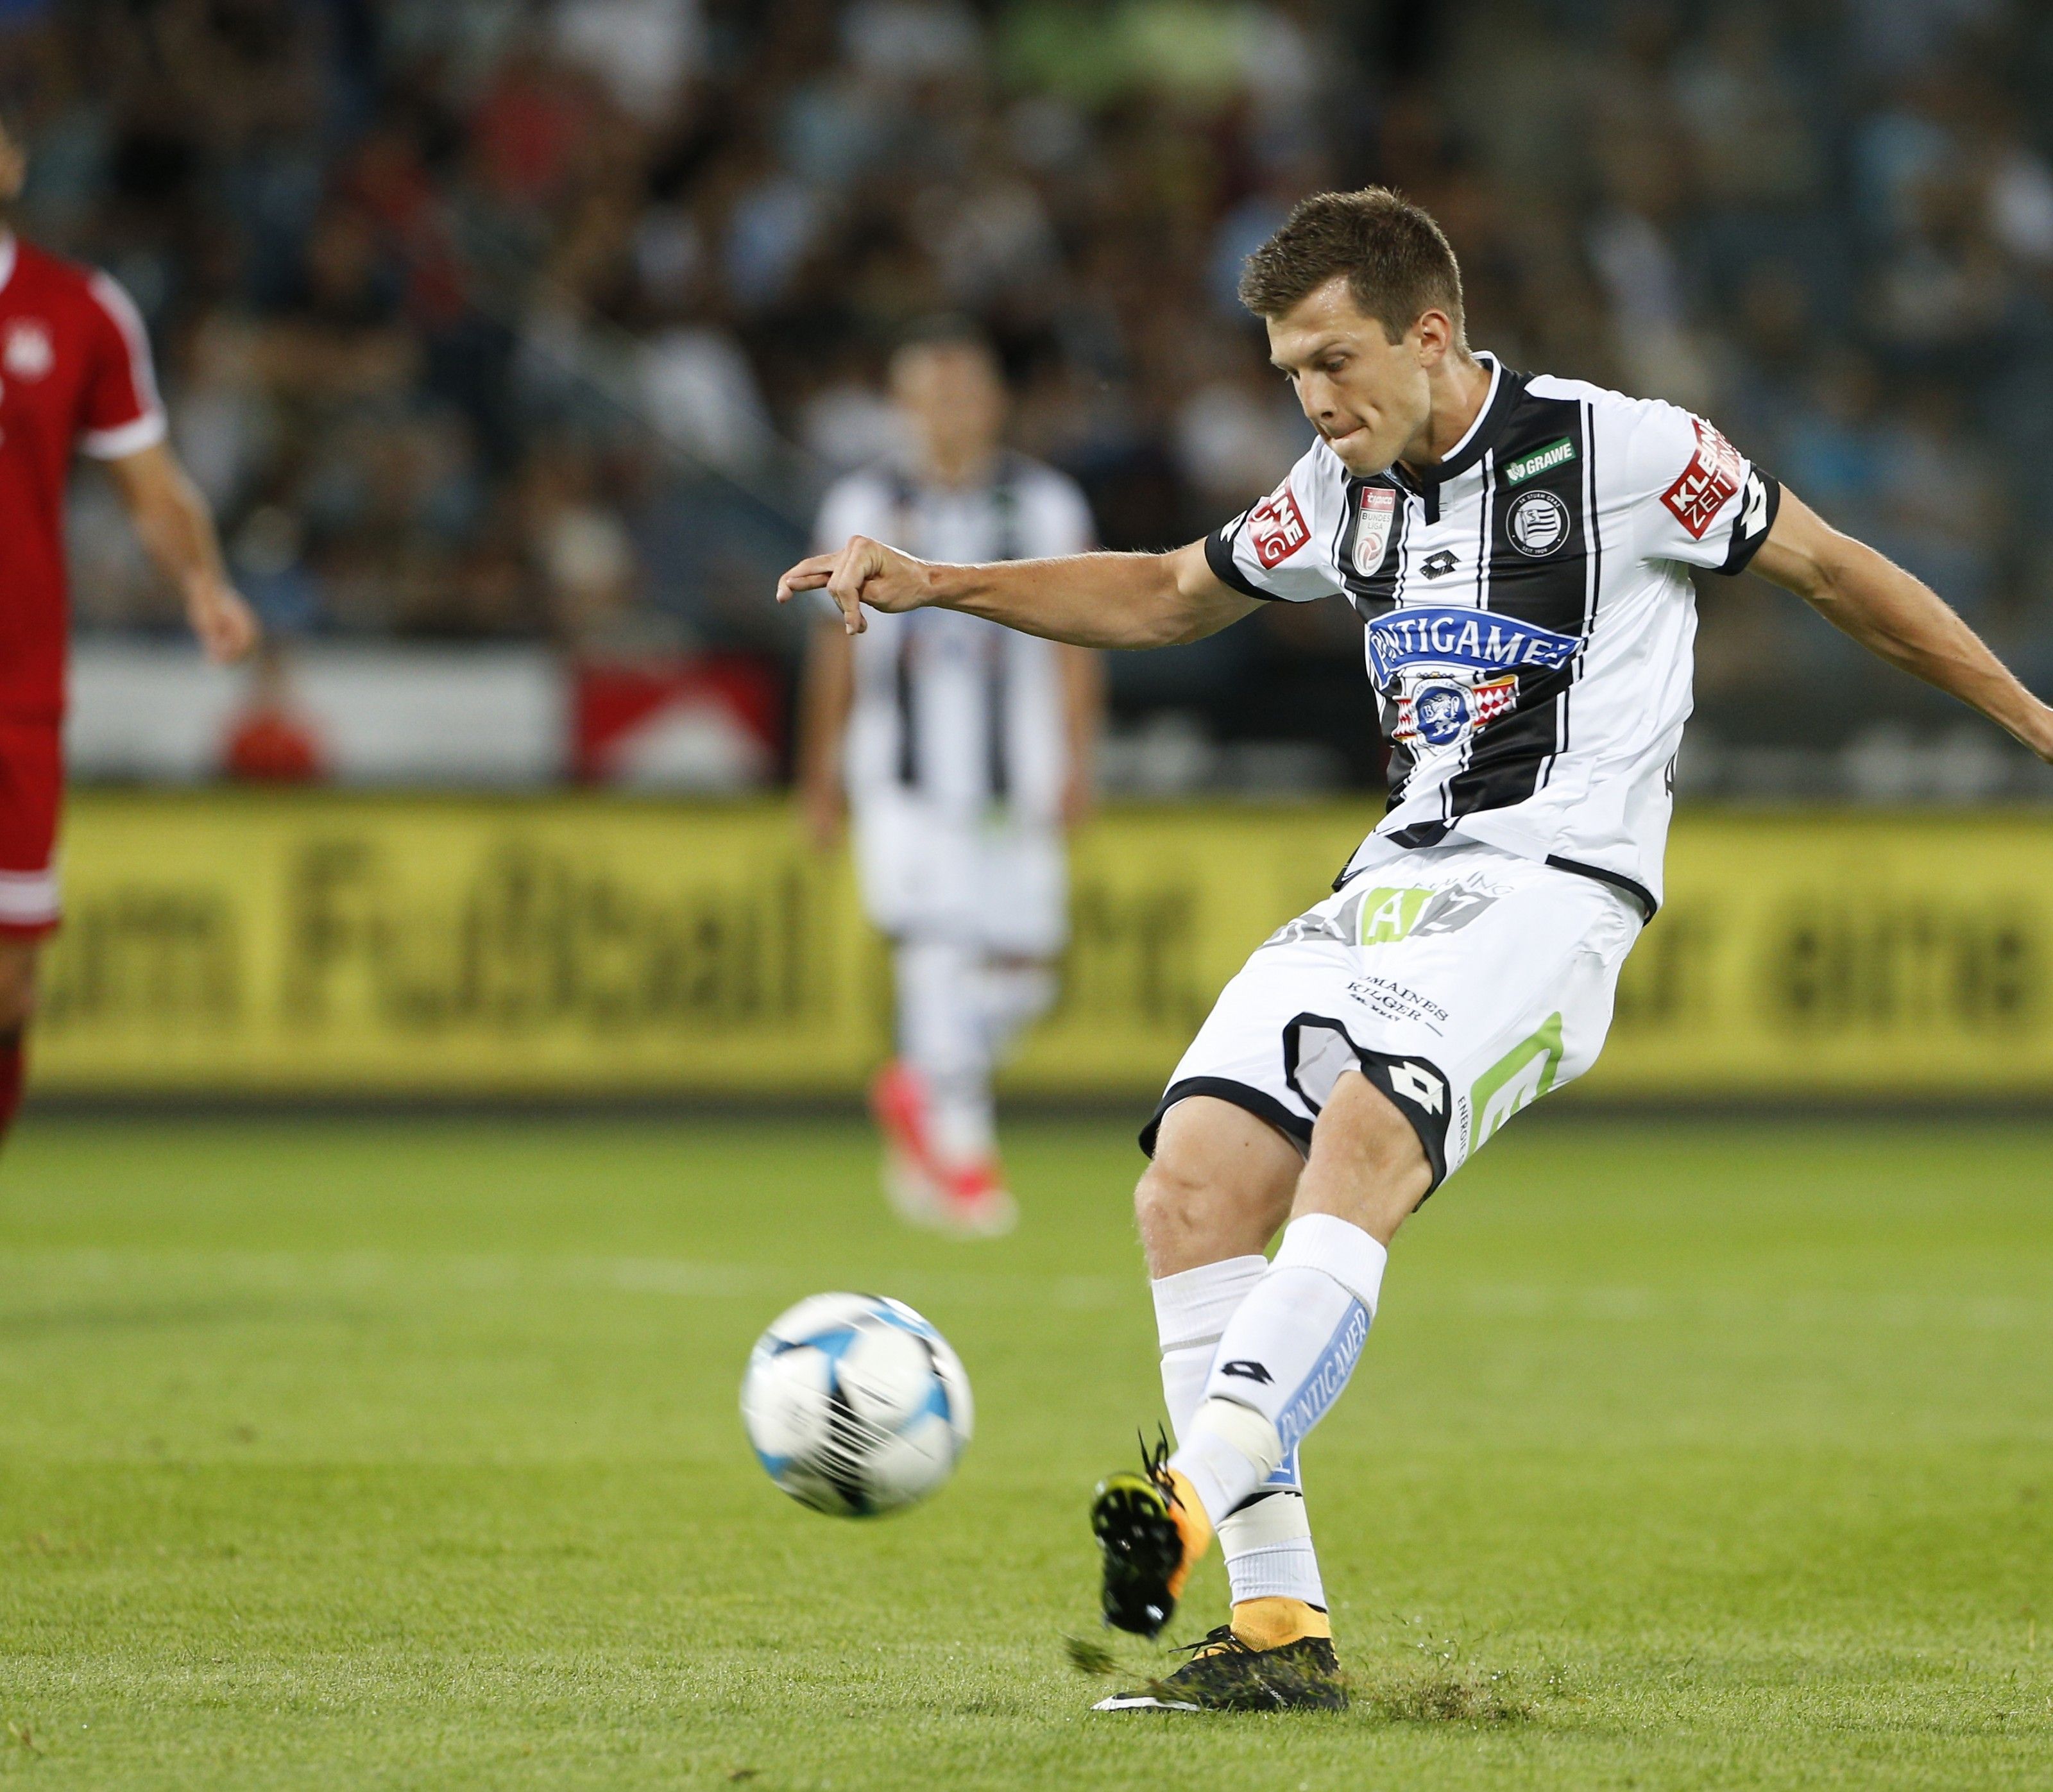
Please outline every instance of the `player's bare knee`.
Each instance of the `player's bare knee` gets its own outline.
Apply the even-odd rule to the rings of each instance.
[[[1180,1162],[1168,1150],[1159,1151],[1137,1183],[1134,1196],[1136,1224],[1152,1274],[1161,1275],[1204,1260],[1200,1241],[1213,1228],[1216,1197],[1197,1165]]]
[[[1136,1220],[1152,1275],[1162,1275],[1261,1250],[1287,1217],[1301,1164],[1296,1148],[1272,1127],[1236,1105],[1210,1097],[1192,1097],[1172,1106],[1158,1130],[1154,1157],[1135,1191]]]

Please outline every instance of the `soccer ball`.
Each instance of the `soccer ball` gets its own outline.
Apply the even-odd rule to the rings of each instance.
[[[752,1350],[741,1390],[741,1416],[756,1455],[771,1479],[791,1497],[817,1511],[842,1515],[871,1515],[909,1505],[933,1492],[947,1480],[972,1432],[973,1407],[968,1378],[952,1349],[928,1322],[900,1301],[865,1295],[829,1292],[803,1300],[774,1321]]]

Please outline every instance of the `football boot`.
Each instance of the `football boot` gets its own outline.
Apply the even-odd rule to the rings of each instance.
[[[1101,1609],[1106,1625],[1152,1639],[1169,1622],[1191,1570],[1211,1542],[1213,1528],[1186,1478],[1168,1468],[1168,1444],[1164,1435],[1152,1452],[1143,1442],[1141,1470],[1115,1472],[1097,1484],[1091,1508],[1091,1526],[1101,1550],[1102,1573]]]
[[[1144,1688],[1117,1694],[1100,1701],[1092,1708],[1104,1711],[1151,1709],[1189,1711],[1278,1711],[1298,1710],[1344,1711],[1349,1703],[1331,1638],[1309,1635],[1270,1649],[1256,1649],[1238,1636],[1230,1625],[1220,1625],[1188,1649],[1191,1658],[1174,1672]]]

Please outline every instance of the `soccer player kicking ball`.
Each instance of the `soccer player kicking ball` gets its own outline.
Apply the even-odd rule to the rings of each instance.
[[[191,626],[212,659],[230,661],[248,651],[258,632],[253,615],[226,580],[209,510],[168,447],[143,325],[130,300],[108,276],[57,259],[15,236],[9,217],[26,179],[26,155],[12,122],[0,122],[0,576],[6,589],[0,616],[0,1138],[12,1124],[23,1090],[26,1030],[33,1009],[40,949],[60,920],[55,845],[61,796],[67,624],[63,506],[73,447],[104,463],[153,560],[181,589]]]
[[[1938,596],[1870,548],[1834,531],[1690,414],[1572,380],[1517,373],[1466,346],[1458,264],[1434,220],[1392,192],[1313,196],[1248,261],[1240,287],[1320,438],[1272,494],[1201,542],[1162,556],[1103,555],[1011,566],[929,565],[862,537],[787,574],[779,595],[824,585],[857,631],[863,611],[950,607],[1060,639],[1109,647],[1185,642],[1223,627],[1261,602],[1344,596],[1359,613],[1392,759],[1390,811],[1343,870],[1333,895],[1276,932],[1222,993],[1141,1136],[1153,1159],[1136,1192],[1176,1452],[1101,1483],[1093,1509],[1109,1623],[1152,1637],[1169,1621],[1191,1568],[1218,1535],[1232,1586],[1233,1615],[1166,1681],[1100,1708],[1273,1709],[1344,1704],[1299,1473],[1298,1447],[1343,1390],[1370,1334],[1390,1242],[1405,1216],[1521,1108],[1587,1070],[1604,1042],[1621,963],[1658,903],[1672,761],[1691,706],[1692,567],[1733,574],[1751,564],[1885,658],[1967,701],[2045,758],[2053,759],[2053,710],[2030,694]]]
[[[871,1102],[885,1140],[885,1191],[903,1217],[964,1236],[1003,1233],[1016,1217],[995,1148],[991,1075],[1012,1042],[1051,1002],[1067,919],[1062,826],[1081,817],[1102,704],[1098,657],[940,610],[886,618],[854,641],[827,606],[810,640],[799,758],[806,810],[818,844],[834,845],[851,807],[861,892],[872,922],[892,941],[898,1053],[873,1083]],[[939,559],[985,560],[1078,554],[1094,544],[1089,508],[1072,481],[1003,446],[1007,393],[991,344],[965,322],[942,319],[927,324],[901,344],[891,363],[891,388],[906,438],[905,452],[844,479],[827,494],[817,531],[822,545],[871,534]]]

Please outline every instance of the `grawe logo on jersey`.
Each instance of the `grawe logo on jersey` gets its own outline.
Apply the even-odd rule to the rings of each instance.
[[[1352,560],[1357,574],[1365,577],[1376,573],[1384,559],[1395,518],[1396,493],[1388,487],[1367,487],[1361,491]]]
[[[7,329],[3,348],[0,348],[0,364],[3,364],[7,373],[19,379],[31,383],[48,375],[54,364],[54,352],[48,326],[39,320],[25,319],[14,320]]]
[[[1720,431],[1700,419],[1693,419],[1698,443],[1689,465],[1662,496],[1662,501],[1694,539],[1702,540],[1719,511],[1740,489],[1742,462],[1737,452]]]
[[[1248,525],[1258,559],[1265,570],[1272,570],[1309,540],[1309,531],[1288,481],[1251,511]]]

